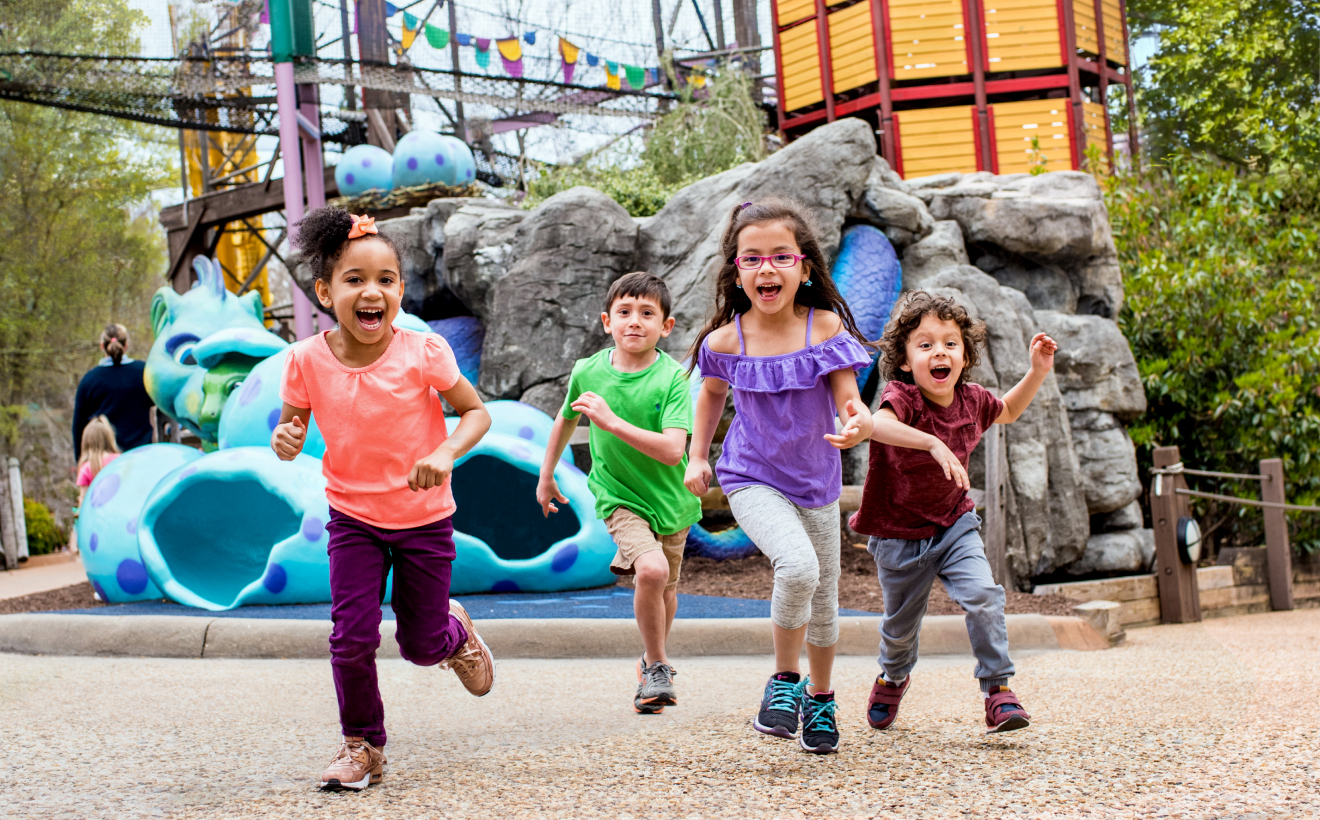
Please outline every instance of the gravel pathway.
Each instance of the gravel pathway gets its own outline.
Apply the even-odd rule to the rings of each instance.
[[[1015,687],[1037,721],[1028,731],[988,739],[981,734],[981,708],[967,657],[923,660],[899,722],[887,733],[866,729],[862,709],[875,663],[843,657],[836,670],[845,742],[839,756],[816,758],[749,728],[769,660],[704,658],[678,662],[681,704],[656,717],[638,717],[630,709],[631,670],[619,661],[505,661],[494,693],[480,701],[467,696],[450,673],[384,661],[381,672],[392,736],[385,782],[361,794],[321,794],[314,782],[335,744],[334,699],[327,663],[311,661],[141,660],[0,656],[0,723],[9,729],[0,763],[0,817],[82,818],[381,817],[648,817],[989,817],[1320,817],[1320,609],[1130,631],[1127,645],[1107,652],[1019,655]]]

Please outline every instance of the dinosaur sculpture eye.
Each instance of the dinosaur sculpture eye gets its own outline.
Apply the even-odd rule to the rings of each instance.
[[[182,365],[194,366],[198,363],[192,353],[196,343],[200,341],[197,336],[187,333],[180,333],[169,338],[165,345],[165,352]]]
[[[177,362],[184,365],[195,366],[197,362],[193,354],[196,344],[194,343],[188,343],[177,348],[174,353],[174,357]]]

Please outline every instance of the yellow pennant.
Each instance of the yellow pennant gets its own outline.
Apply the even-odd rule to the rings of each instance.
[[[522,56],[520,42],[519,38],[513,38],[496,40],[497,48],[504,59],[513,62],[520,60]]]

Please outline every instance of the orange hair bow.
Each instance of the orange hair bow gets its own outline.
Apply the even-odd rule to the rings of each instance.
[[[365,215],[361,216],[349,215],[353,223],[347,238],[351,240],[365,236],[369,234],[378,234],[374,218]]]

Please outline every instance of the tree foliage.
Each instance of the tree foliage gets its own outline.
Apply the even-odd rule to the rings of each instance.
[[[36,401],[66,403],[78,376],[99,357],[95,343],[107,321],[127,324],[134,336],[133,349],[144,354],[149,341],[148,304],[164,266],[163,243],[148,194],[165,183],[169,168],[160,131],[109,118],[14,102],[0,102],[0,405]],[[6,20],[0,32],[0,49],[133,54],[139,48],[134,34],[147,20],[124,0],[12,0],[5,4]]]
[[[1151,446],[1177,443],[1185,462],[1200,469],[1242,473],[1257,473],[1259,459],[1283,458],[1290,503],[1320,504],[1320,303],[1317,275],[1320,270],[1320,183],[1304,174],[1253,174],[1185,154],[1135,176],[1120,177],[1108,186],[1108,204],[1125,277],[1126,302],[1118,320],[1133,349],[1149,403],[1148,412],[1129,429],[1147,468]],[[1218,539],[1221,544],[1260,544],[1260,511],[1235,507],[1210,511],[1210,518],[1224,516]],[[1296,543],[1313,550],[1320,541],[1320,516],[1293,516]],[[1258,487],[1225,482],[1216,492],[1258,498]]]
[[[1320,170],[1320,8],[1309,0],[1141,0],[1128,6],[1134,28],[1159,31],[1160,46],[1141,79],[1139,99],[1142,111],[1145,148],[1155,157],[1166,156],[1182,148],[1207,153],[1242,167],[1265,171],[1289,169]]]

